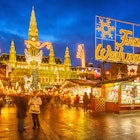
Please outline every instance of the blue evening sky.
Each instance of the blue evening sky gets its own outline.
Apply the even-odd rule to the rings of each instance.
[[[39,35],[39,41],[46,41],[52,42],[54,48],[55,56],[61,58],[62,62],[64,59],[64,55],[66,47],[68,45],[71,58],[72,65],[76,66],[81,64],[79,59],[76,58],[77,45],[83,43],[86,51],[86,61],[88,62],[92,61],[95,68],[99,61],[95,61],[94,52],[95,47],[94,43],[95,37],[95,17],[96,15],[108,17],[116,19],[135,23],[140,24],[140,0],[0,0],[0,48],[2,53],[9,53],[10,44],[12,40],[14,40],[17,54],[23,54],[25,49],[24,40],[28,40],[28,31],[30,18],[31,14],[32,6],[34,7]],[[48,55],[48,50],[43,49],[45,50],[44,55]]]

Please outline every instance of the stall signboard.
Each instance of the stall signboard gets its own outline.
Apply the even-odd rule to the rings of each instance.
[[[105,17],[100,16],[96,16],[95,19],[95,60],[98,60],[104,62],[113,62],[129,64],[140,64],[140,54],[138,54],[138,53],[140,49],[140,24],[136,24],[113,19]]]

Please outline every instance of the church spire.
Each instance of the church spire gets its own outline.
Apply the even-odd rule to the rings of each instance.
[[[34,7],[32,7],[32,11],[31,14],[29,27],[28,36],[28,40],[36,42],[38,41],[38,32],[36,20],[35,14]],[[38,49],[33,46],[32,45],[29,49],[28,47],[28,52],[29,50],[30,54],[34,56],[38,54]]]
[[[54,66],[55,62],[55,56],[53,46],[51,46],[50,49],[49,60],[49,64],[53,64]]]
[[[14,42],[12,39],[10,50],[9,58],[9,62],[12,63],[16,62],[16,52]]]
[[[66,48],[64,61],[64,65],[66,66],[70,66],[69,67],[71,66],[71,62],[69,52],[69,50],[67,46]]]
[[[34,7],[33,5],[30,19],[30,22],[28,34],[28,39],[34,41],[38,41],[38,32],[36,20],[34,8]]]

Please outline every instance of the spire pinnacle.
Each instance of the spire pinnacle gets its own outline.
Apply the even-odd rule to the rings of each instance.
[[[14,41],[12,39],[11,45],[14,45]]]
[[[15,48],[14,41],[12,40],[10,48],[9,58],[9,62],[16,62],[16,52]]]
[[[68,46],[66,48],[65,54],[64,58],[65,56],[64,60],[64,64],[68,66],[71,66],[71,62],[70,57]]]
[[[28,38],[32,40],[32,39],[37,40],[38,40],[38,32],[36,20],[34,8],[34,6],[32,6],[32,10],[30,20],[30,22],[28,34]]]
[[[15,47],[13,39],[11,42],[11,50],[15,50]]]

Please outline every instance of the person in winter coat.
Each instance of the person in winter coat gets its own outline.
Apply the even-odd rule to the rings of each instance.
[[[27,110],[27,101],[25,97],[24,93],[20,93],[20,94],[15,96],[14,98],[13,96],[14,100],[15,105],[16,103],[17,111],[18,125],[18,131],[23,132],[25,130],[24,127],[24,120],[27,116],[26,112]]]
[[[80,96],[77,94],[74,99],[74,104],[76,108],[77,110],[79,106]]]
[[[87,112],[88,108],[89,100],[89,98],[86,91],[83,96],[83,100],[84,112]]]
[[[55,104],[55,95],[54,92],[51,96],[50,102],[51,108],[53,108]]]
[[[69,109],[70,107],[71,109],[71,99],[70,95],[67,95],[66,101]]]
[[[33,128],[34,129],[36,129],[37,126],[39,130],[40,127],[40,124],[38,116],[39,113],[40,115],[40,105],[42,105],[42,101],[40,97],[38,95],[37,91],[35,91],[34,90],[33,95],[29,100],[28,105],[30,106],[29,109],[29,113],[32,114]]]
[[[3,106],[4,108],[4,101],[1,95],[0,96],[0,113],[1,115],[1,110]]]

